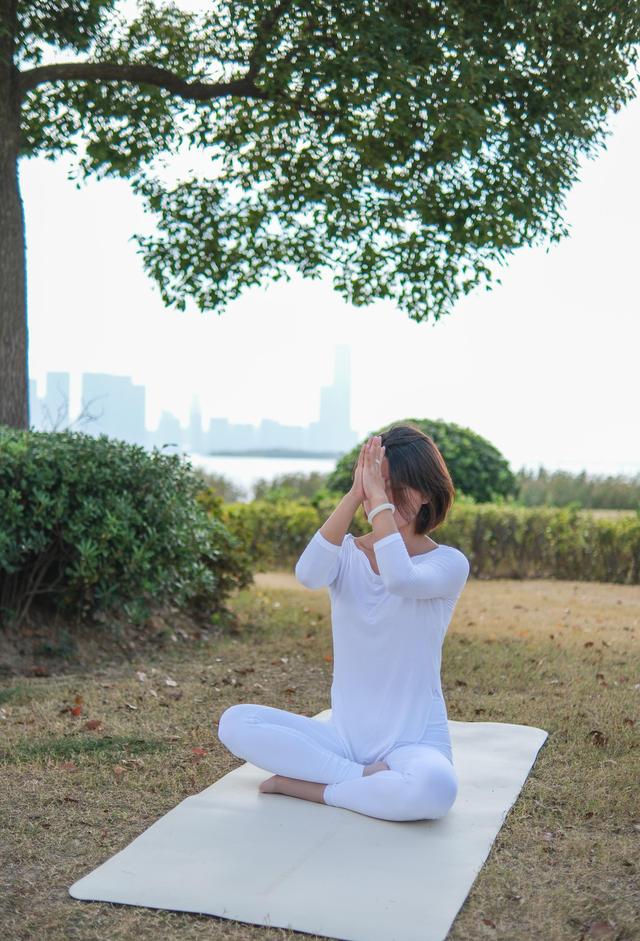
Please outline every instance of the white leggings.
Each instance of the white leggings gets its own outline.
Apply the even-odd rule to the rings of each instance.
[[[363,777],[364,766],[347,757],[347,750],[331,721],[319,720],[261,704],[245,703],[228,707],[219,718],[218,738],[235,756],[278,775],[327,784],[323,797],[324,803],[389,821],[403,821],[441,818],[448,812],[457,797],[458,781],[453,764],[435,747],[422,743],[397,746],[384,757],[389,769]]]

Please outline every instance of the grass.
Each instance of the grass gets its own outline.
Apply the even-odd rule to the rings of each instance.
[[[292,938],[299,933],[206,916],[73,900],[67,887],[124,847],[162,815],[241,764],[216,738],[217,718],[236,702],[260,702],[311,716],[328,707],[332,672],[330,611],[327,593],[306,591],[287,573],[264,573],[231,600],[241,625],[234,636],[159,647],[152,654],[132,653],[118,664],[109,659],[77,672],[5,680],[0,688],[2,861],[0,872],[0,914],[4,936],[14,941],[83,939],[213,939]],[[550,735],[451,929],[449,941],[488,939],[566,941],[601,938],[625,941],[639,937],[640,888],[638,843],[640,839],[638,705],[640,698],[640,588],[594,583],[470,579],[445,640],[442,679],[450,720],[522,723],[547,729]]]

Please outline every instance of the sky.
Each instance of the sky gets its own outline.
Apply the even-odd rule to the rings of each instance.
[[[608,120],[610,134],[595,159],[582,158],[576,183],[566,197],[564,220],[571,234],[560,243],[520,249],[496,270],[503,283],[488,291],[481,287],[459,301],[438,323],[414,323],[389,300],[355,309],[332,290],[330,272],[320,281],[300,277],[248,290],[222,313],[199,312],[190,301],[185,312],[164,308],[157,286],[145,275],[132,235],[149,232],[152,222],[125,180],[92,180],[79,186],[68,178],[73,166],[70,158],[21,160],[19,174],[26,219],[30,377],[36,379],[41,396],[47,371],[68,371],[71,375],[71,421],[80,409],[80,373],[101,372],[128,376],[147,387],[147,427],[156,428],[162,409],[175,413],[186,426],[194,396],[198,397],[205,427],[212,416],[257,425],[262,418],[303,426],[319,418],[320,387],[332,383],[335,346],[346,343],[351,351],[351,425],[360,438],[388,422],[421,417],[457,423],[488,439],[507,458],[512,470],[545,468],[597,474],[640,473],[640,293],[638,289],[640,186],[637,163],[640,141],[640,96]],[[177,181],[188,164],[178,159],[170,167]]]

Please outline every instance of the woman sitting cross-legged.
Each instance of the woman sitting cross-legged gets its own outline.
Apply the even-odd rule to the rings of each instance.
[[[351,488],[306,546],[294,568],[298,582],[311,589],[330,588],[334,665],[329,722],[258,704],[244,703],[228,707],[219,719],[218,738],[236,756],[274,773],[260,785],[260,792],[284,794],[393,821],[443,818],[455,801],[458,788],[440,676],[442,645],[455,608],[471,571],[467,557],[456,547],[436,543],[426,534],[444,521],[456,492],[442,455],[431,438],[415,427],[402,424],[368,440],[361,448]],[[373,531],[356,538],[346,530],[361,502]]]

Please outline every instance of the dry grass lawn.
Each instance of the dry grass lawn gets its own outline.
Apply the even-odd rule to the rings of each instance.
[[[0,892],[1,936],[9,941],[86,941],[293,938],[298,932],[245,924],[214,917],[73,900],[67,887],[118,851],[190,794],[196,793],[241,764],[217,739],[215,723],[224,709],[237,702],[259,702],[310,716],[328,707],[332,668],[329,595],[304,589],[288,573],[264,573],[231,600],[241,627],[234,635],[190,643],[180,640],[152,650],[103,660],[76,672],[5,679],[0,687],[0,723],[3,766]],[[449,718],[529,724],[547,729],[549,736],[517,802],[511,810],[450,932],[451,941],[486,939],[564,941],[640,938],[640,839],[638,705],[640,698],[640,587],[591,583],[470,579],[457,609],[445,643],[442,677]]]

